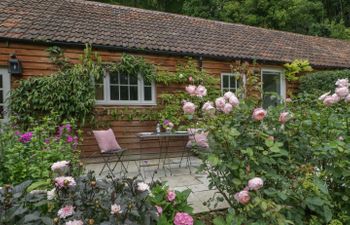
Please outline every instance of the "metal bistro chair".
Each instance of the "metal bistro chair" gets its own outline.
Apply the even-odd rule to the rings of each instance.
[[[126,173],[128,172],[123,162],[123,156],[124,152],[128,149],[125,149],[121,148],[117,141],[113,131],[112,129],[107,129],[109,130],[101,130],[93,131],[96,140],[100,149],[99,155],[101,156],[104,162],[104,164],[99,174],[100,175],[102,174],[105,168],[107,168],[112,176],[114,176],[114,173],[113,175],[115,169],[120,162],[121,166],[121,170],[120,173],[124,172],[123,171],[123,169]],[[110,165],[115,162],[113,169]],[[114,157],[118,158],[116,159],[118,160],[113,160]]]

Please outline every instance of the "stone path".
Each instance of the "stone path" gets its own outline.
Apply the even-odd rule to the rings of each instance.
[[[210,198],[223,197],[215,190],[210,190],[208,186],[209,183],[206,175],[195,172],[200,164],[200,160],[198,158],[192,157],[192,163],[190,168],[192,172],[191,174],[189,168],[185,168],[185,159],[182,163],[180,169],[179,165],[168,165],[167,168],[171,168],[172,176],[169,169],[157,169],[157,166],[141,167],[143,168],[141,172],[146,182],[150,182],[154,174],[154,179],[158,179],[162,181],[166,181],[170,188],[170,189],[175,190],[182,191],[187,189],[191,189],[191,193],[188,199],[189,204],[194,208],[194,213],[206,212],[211,210],[215,210],[228,208],[227,202],[210,201],[210,205],[206,203]],[[124,162],[128,169],[128,176],[130,177],[135,176],[139,174],[136,164],[140,162],[129,161],[131,162]],[[95,170],[97,176],[101,169],[103,164],[99,163],[91,163],[87,162],[86,170]],[[148,160],[141,163],[146,166],[154,164],[157,161],[153,160]],[[180,162],[180,158],[176,158],[171,160],[174,162]],[[107,169],[102,173],[101,178],[107,174]],[[157,171],[156,175],[153,171]]]

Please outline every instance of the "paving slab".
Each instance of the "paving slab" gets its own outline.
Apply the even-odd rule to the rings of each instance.
[[[191,175],[178,175],[176,176],[172,176],[162,177],[161,179],[162,181],[166,181],[171,188],[183,186],[187,186],[191,185],[200,184],[200,182]]]

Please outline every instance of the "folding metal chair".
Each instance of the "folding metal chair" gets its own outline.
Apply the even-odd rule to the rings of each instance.
[[[123,156],[124,152],[128,149],[120,149],[116,150],[108,152],[102,152],[100,153],[104,162],[104,164],[100,172],[99,171],[99,175],[101,175],[106,167],[107,167],[111,175],[114,176],[114,171],[118,164],[120,163],[121,165],[121,169],[120,173],[122,173],[124,169],[125,174],[126,173],[128,172],[127,169],[124,164],[122,158],[123,160]],[[112,163],[114,162],[116,162],[115,163],[112,169],[110,165]],[[114,156],[118,159],[115,161],[113,159]]]

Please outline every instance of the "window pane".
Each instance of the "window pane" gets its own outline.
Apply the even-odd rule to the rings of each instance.
[[[121,73],[120,78],[120,84],[129,84],[128,81],[128,75],[122,75]]]
[[[229,76],[225,75],[223,77],[223,88],[228,88],[229,86]]]
[[[0,119],[3,119],[4,117],[4,108],[1,104],[0,106]]]
[[[127,86],[121,86],[120,89],[120,100],[129,100],[129,89],[128,91],[129,87]]]
[[[138,83],[138,77],[135,75],[130,75],[132,76],[129,76],[131,86],[132,85],[137,85]]]
[[[110,96],[111,100],[119,100],[119,86],[110,86]]]
[[[281,93],[280,77],[280,73],[270,72],[264,72],[262,76],[263,84],[263,105],[265,108],[269,106],[273,106],[277,105],[279,101],[278,100],[273,94],[274,93],[280,95]]]
[[[152,99],[152,88],[150,87],[144,87],[144,100],[147,101],[151,101]]]
[[[96,100],[104,100],[104,90],[103,85],[96,85],[95,92],[95,96]]]
[[[131,86],[130,89],[130,100],[138,100],[138,87],[136,86]]]
[[[118,73],[113,73],[111,74],[110,75],[110,83],[113,84],[119,84],[118,79]]]
[[[236,85],[235,87],[236,81],[236,79],[234,75],[233,75],[231,76],[230,77],[230,87],[235,89]]]
[[[3,88],[3,77],[0,73],[0,88]]]

